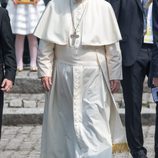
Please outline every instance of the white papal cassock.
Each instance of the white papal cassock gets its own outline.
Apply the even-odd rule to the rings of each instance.
[[[122,79],[121,58],[118,42],[121,38],[116,19],[110,4],[102,0],[85,0],[80,4],[76,4],[72,3],[73,7],[73,15],[75,25],[79,24],[77,31],[79,38],[74,39],[70,38],[73,33],[73,28],[72,24],[69,0],[52,0],[48,5],[34,33],[38,37],[41,39],[39,47],[38,61],[39,69],[39,77],[46,76],[53,76],[53,84],[50,91],[46,93],[46,102],[44,114],[41,153],[41,158],[112,158],[112,149],[122,151],[126,148],[126,140],[124,130],[122,126],[115,102],[111,93],[109,82],[109,80]],[[85,9],[85,12],[82,19],[81,17]]]

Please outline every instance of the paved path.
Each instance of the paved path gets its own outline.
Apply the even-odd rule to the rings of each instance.
[[[2,132],[2,139],[0,142],[0,158],[39,158],[40,152],[40,142],[41,132],[41,128],[40,124],[39,126],[35,125],[37,126],[4,126]],[[148,150],[148,158],[154,158],[154,147],[153,143],[154,133],[154,126],[144,126],[143,131],[144,129],[145,145]],[[129,154],[125,153],[127,154],[118,154],[114,155],[114,158],[130,158]]]

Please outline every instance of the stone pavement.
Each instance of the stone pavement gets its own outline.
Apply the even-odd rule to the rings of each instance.
[[[41,125],[32,125],[24,126],[20,125],[18,126],[3,126],[2,135],[2,139],[0,142],[0,158],[39,158],[40,152],[40,145],[41,129]],[[154,158],[154,128],[156,127],[152,126],[144,126],[143,128],[144,132],[145,142],[145,146],[147,147],[148,151],[148,158]],[[116,154],[112,157],[117,158],[131,158],[131,156],[127,153],[123,153],[125,154]]]

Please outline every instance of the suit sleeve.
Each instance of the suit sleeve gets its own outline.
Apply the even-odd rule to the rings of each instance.
[[[121,4],[121,0],[109,0],[109,1],[112,6],[115,13],[117,20],[119,17]]]
[[[11,29],[9,15],[8,17],[8,13],[5,9],[2,16],[1,31],[1,35],[3,58],[5,69],[5,78],[6,78],[13,81],[14,83],[16,72],[16,62],[15,53],[14,42],[13,35]]]
[[[154,42],[156,47],[152,53],[151,66],[151,76],[154,77],[158,77],[158,0],[153,0],[153,30]]]

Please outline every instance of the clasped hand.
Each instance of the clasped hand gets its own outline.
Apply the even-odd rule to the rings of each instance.
[[[5,79],[4,79],[1,85],[1,90],[5,92],[9,92],[12,88],[13,86],[13,82],[11,80]]]
[[[111,92],[113,93],[118,92],[118,91],[120,88],[120,81],[118,80],[110,80],[110,84]]]
[[[156,78],[153,78],[152,82],[155,87],[158,87],[158,77],[154,77]]]
[[[51,89],[52,83],[52,77],[44,76],[45,77],[41,77],[41,82],[44,89],[44,90],[49,91]]]

